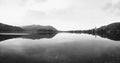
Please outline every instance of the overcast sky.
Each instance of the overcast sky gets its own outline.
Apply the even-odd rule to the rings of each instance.
[[[60,30],[80,29],[87,29],[94,28],[95,26],[97,27],[111,23],[115,22],[119,22],[120,20],[120,0],[0,0],[0,22],[12,25],[20,26],[33,24],[46,25],[51,25]]]

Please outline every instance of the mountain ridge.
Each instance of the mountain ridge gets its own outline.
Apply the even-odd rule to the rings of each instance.
[[[50,33],[55,32],[58,30],[52,26],[46,26],[38,25],[34,25],[22,26],[23,27],[9,25],[1,23],[0,24],[0,33],[40,33],[38,32],[43,33],[46,33],[44,32],[48,33],[50,30]],[[41,32],[41,31],[42,31],[43,32]]]

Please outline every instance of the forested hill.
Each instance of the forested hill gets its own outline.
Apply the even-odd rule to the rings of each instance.
[[[27,33],[56,33],[57,31],[57,29],[52,26],[47,26],[35,25],[27,25],[29,26],[25,26],[21,27],[25,30],[26,30]]]
[[[97,29],[97,33],[103,33],[106,34],[104,33],[109,34],[107,33],[112,34],[110,33],[119,34],[120,36],[120,22],[115,22],[117,23],[112,23],[108,25],[104,26],[101,27]]]
[[[24,31],[25,30],[20,27],[9,25],[1,23],[0,24],[0,32],[3,33],[20,33]]]
[[[48,26],[36,25],[29,25],[27,26],[23,26],[22,28],[29,31],[36,30],[44,29],[48,30],[52,30],[57,31],[57,29],[52,26]]]
[[[54,33],[58,30],[57,29],[51,26],[47,26],[35,25],[23,26],[21,27],[9,25],[1,23],[0,24],[0,33]]]

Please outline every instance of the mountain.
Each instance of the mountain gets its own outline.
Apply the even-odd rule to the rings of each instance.
[[[0,32],[3,33],[20,33],[24,31],[25,30],[20,27],[9,25],[1,23],[0,24]]]
[[[48,26],[34,25],[24,26],[22,27],[14,26],[1,23],[0,24],[0,33],[29,33],[34,34],[38,33],[36,34],[41,33],[50,33],[48,34],[52,33],[56,33],[57,32],[57,28],[56,30],[53,26]]]
[[[25,32],[32,33],[48,33],[57,32],[57,28],[56,30],[53,26],[47,26],[35,25],[31,25],[27,26],[25,26],[21,27],[25,30],[27,31]]]
[[[27,26],[23,26],[22,28],[26,30],[37,30],[42,29],[46,29],[57,30],[52,26],[47,26],[35,25],[29,25]]]

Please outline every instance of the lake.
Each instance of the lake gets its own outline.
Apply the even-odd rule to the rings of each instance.
[[[78,34],[64,33],[61,33],[57,34],[45,34],[35,35],[27,36],[29,35],[23,36],[18,36],[0,35],[0,63],[120,63],[120,41],[118,40],[113,40],[105,38],[99,37],[101,36],[96,36],[85,34]]]

